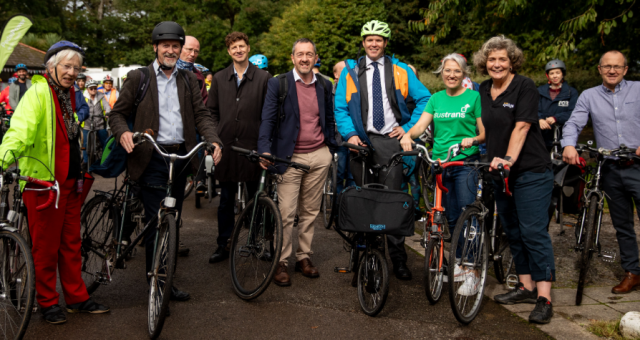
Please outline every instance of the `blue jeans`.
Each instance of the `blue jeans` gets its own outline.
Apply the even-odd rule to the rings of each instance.
[[[108,133],[106,129],[101,129],[103,130],[97,130],[97,139],[100,144],[103,148],[105,147],[108,140]],[[88,162],[88,155],[86,151],[86,149],[88,137],[90,130],[86,130],[82,129],[83,135],[83,146],[85,149],[83,152],[84,162]]]
[[[443,184],[449,191],[443,198],[442,202],[449,226],[450,230],[454,230],[457,221],[464,207],[474,202],[476,193],[477,179],[477,173],[471,167],[463,166],[457,166],[445,169],[442,176]],[[457,258],[461,257],[465,238],[461,235],[458,240],[458,245],[456,253]],[[463,159],[466,161],[474,161],[479,160],[479,155],[473,155]]]
[[[509,177],[510,188],[513,195],[510,197],[502,192],[503,184],[496,183],[495,198],[499,217],[508,238],[511,251],[517,275],[531,275],[533,281],[555,281],[555,264],[551,239],[547,229],[549,218],[548,210],[551,200],[553,185],[553,172],[548,169],[543,173],[525,172]]]
[[[339,147],[335,150],[338,155],[337,168],[337,193],[340,194],[345,187],[354,186],[356,185],[354,181],[350,170],[349,159],[349,149],[346,147]],[[344,184],[346,180],[346,185]]]

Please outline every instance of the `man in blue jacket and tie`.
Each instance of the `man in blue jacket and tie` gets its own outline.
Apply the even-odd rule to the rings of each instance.
[[[278,286],[290,286],[291,283],[287,268],[288,258],[292,253],[292,235],[295,216],[297,211],[299,217],[298,226],[298,248],[295,255],[296,259],[295,270],[310,278],[319,277],[318,269],[313,265],[309,257],[312,253],[311,244],[314,232],[313,224],[320,210],[323,187],[331,161],[331,153],[328,146],[335,146],[335,121],[333,115],[333,99],[330,82],[321,77],[316,77],[312,70],[318,56],[315,44],[310,39],[302,38],[294,43],[291,57],[295,68],[284,75],[270,79],[264,104],[258,142],[258,153],[273,154],[278,157],[310,166],[310,171],[306,172],[276,164],[270,168],[283,176],[277,188],[283,225],[283,242],[280,262],[273,280]],[[286,79],[287,93],[280,108],[278,102],[280,83]],[[260,164],[265,170],[271,165],[264,161]],[[281,109],[284,117],[278,118]]]

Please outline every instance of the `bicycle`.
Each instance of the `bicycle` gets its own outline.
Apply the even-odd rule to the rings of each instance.
[[[283,229],[281,215],[277,204],[278,200],[277,189],[277,176],[268,174],[267,170],[262,169],[261,175],[258,189],[236,221],[230,243],[230,266],[232,282],[236,295],[245,300],[255,299],[265,291],[271,282],[280,259],[282,248]],[[279,166],[281,163],[289,167],[307,172],[311,168],[305,165],[278,158],[272,155],[260,154],[256,152],[232,146],[232,150],[247,157],[251,162],[259,162],[261,157]]]
[[[98,130],[95,129],[95,124],[90,117],[91,122],[90,123],[90,129],[87,135],[86,151],[88,159],[87,158],[88,169],[92,165],[98,160],[102,158],[102,148],[98,139]]]
[[[160,335],[165,320],[171,294],[171,289],[177,254],[177,236],[176,223],[178,216],[176,201],[171,192],[175,160],[190,160],[203,146],[212,151],[209,143],[201,142],[184,156],[165,153],[149,133],[135,132],[133,138],[136,145],[149,141],[158,153],[169,160],[169,178],[167,182],[167,192],[157,215],[152,217],[132,241],[125,240],[125,224],[129,206],[135,203],[132,193],[137,183],[126,177],[118,190],[107,192],[95,190],[96,194],[86,205],[81,213],[82,239],[81,253],[82,259],[82,275],[89,293],[93,292],[102,284],[106,285],[111,282],[114,269],[126,269],[126,261],[131,255],[138,243],[153,229],[157,230],[154,246],[154,258],[151,271],[147,273],[149,284],[148,330],[151,338],[155,339]],[[139,224],[142,219],[142,214],[132,210],[135,215]]]
[[[59,198],[59,186],[57,180],[53,183],[20,175],[20,169],[16,166],[0,173],[0,294],[3,298],[0,309],[3,316],[0,320],[0,325],[5,339],[22,339],[25,333],[32,314],[37,308],[35,304],[35,269],[31,251],[31,244],[25,206],[22,197],[19,181],[24,181],[44,188],[37,188],[25,187],[25,191],[49,191],[49,199],[44,203],[36,207],[37,212],[46,209],[54,202],[57,209]],[[13,210],[9,206],[10,184],[15,184],[13,194]]]
[[[602,222],[604,199],[606,194],[601,188],[601,169],[605,162],[615,160],[610,157],[615,157],[629,161],[640,160],[640,157],[635,155],[635,149],[628,148],[622,143],[618,149],[609,150],[602,148],[597,149],[592,147],[593,141],[588,141],[587,145],[578,144],[576,149],[579,153],[584,152],[589,152],[592,157],[597,159],[596,167],[586,166],[585,173],[582,179],[586,183],[582,198],[582,206],[576,226],[575,231],[576,242],[574,250],[582,253],[579,260],[580,266],[580,270],[576,296],[576,305],[581,305],[584,287],[586,282],[591,260],[593,254],[597,252],[597,256],[605,262],[611,262],[615,261],[616,255],[615,251],[602,250],[600,242],[600,234]]]
[[[389,273],[387,261],[385,254],[385,234],[378,234],[359,232],[343,232],[340,228],[338,220],[334,229],[343,239],[345,243],[345,250],[350,253],[349,263],[348,267],[337,267],[333,270],[338,273],[353,273],[351,285],[357,288],[358,301],[364,313],[369,316],[376,316],[384,308],[389,290]],[[402,164],[402,156],[414,156],[419,153],[415,151],[407,152],[400,152],[393,155],[385,165],[369,164],[371,152],[370,148],[343,142],[341,145],[357,151],[359,157],[368,167],[375,179],[380,177],[380,170],[385,170]],[[363,185],[366,179],[367,166],[362,166],[362,173]]]
[[[453,264],[448,272],[449,297],[453,312],[457,320],[464,324],[468,324],[474,320],[481,307],[485,288],[489,261],[493,261],[494,272],[500,282],[509,281],[513,264],[507,237],[494,213],[496,205],[491,193],[492,186],[484,178],[486,171],[490,164],[477,161],[455,161],[444,164],[442,168],[452,166],[470,166],[477,170],[478,180],[476,199],[472,204],[466,206],[458,219],[452,235],[451,244],[448,263]],[[500,164],[497,169],[503,183],[503,192],[511,196],[508,185],[509,168]],[[459,258],[456,251],[462,246]],[[460,268],[460,273],[456,276],[456,268]],[[485,190],[489,192],[488,196],[484,194]],[[464,241],[459,242],[462,236]]]
[[[328,173],[328,174],[323,187],[323,192],[321,204],[321,209],[325,228],[328,229],[333,225],[337,206],[337,167],[338,155],[336,152],[333,156]]]

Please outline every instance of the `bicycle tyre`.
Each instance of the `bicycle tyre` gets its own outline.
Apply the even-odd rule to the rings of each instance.
[[[165,214],[158,230],[157,245],[153,261],[152,274],[150,278],[149,300],[148,311],[148,327],[150,338],[155,339],[160,336],[166,317],[171,295],[172,283],[173,276],[175,269],[177,246],[177,236],[175,216],[169,214]],[[162,276],[164,274],[164,281]]]
[[[385,256],[377,249],[370,249],[361,257],[358,272],[358,283],[357,292],[360,305],[364,313],[369,316],[375,316],[381,311],[385,304],[388,295],[389,287],[389,275],[387,262]],[[367,286],[373,277],[373,287],[374,293],[367,292]],[[372,296],[373,307],[367,304],[367,296]],[[373,273],[369,275],[369,270],[373,270]]]
[[[100,285],[101,277],[107,276],[107,269],[113,276],[115,258],[111,259],[112,267],[106,268],[106,258],[115,256],[113,249],[110,245],[110,241],[115,227],[120,224],[116,207],[109,207],[109,198],[103,195],[97,195],[86,203],[81,212],[81,255],[82,259],[81,270],[82,277],[87,289],[88,294],[92,294]]]
[[[486,284],[489,248],[488,235],[480,208],[476,206],[467,206],[459,218],[453,233],[449,257],[449,263],[451,268],[448,273],[449,289],[449,297],[453,314],[459,322],[466,325],[473,321],[481,308],[484,295],[483,295]],[[475,293],[465,294],[459,292],[465,283],[467,276],[463,281],[455,282],[455,264],[459,262],[456,256],[456,251],[458,247],[458,241],[461,236],[468,240],[464,243],[471,243],[479,237],[480,246],[476,247],[464,247],[462,252],[466,249],[476,248],[480,251],[473,255],[474,263],[479,264],[477,280]],[[468,230],[462,233],[465,228],[465,222],[475,220],[479,222],[475,228],[475,232]],[[466,309],[468,300],[467,297],[475,298],[470,305],[470,309]],[[463,253],[462,258],[467,258],[467,255]],[[475,261],[479,256],[480,260]],[[472,272],[467,275],[474,275]],[[467,225],[474,224],[469,222]]]
[[[326,229],[330,229],[332,225],[334,220],[334,216],[336,212],[337,200],[337,164],[332,160],[330,167],[327,177],[325,181],[323,190],[322,207],[323,222]]]
[[[589,209],[587,213],[587,219],[585,225],[585,240],[580,259],[580,270],[576,296],[576,305],[579,306],[582,302],[583,292],[591,260],[596,234],[596,230],[595,226],[598,213],[598,197],[594,195],[590,197],[589,205]]]
[[[282,221],[279,209],[272,199],[262,196],[257,200],[256,215],[254,222],[255,226],[251,229],[251,216],[256,202],[252,199],[247,205],[236,222],[231,240],[230,251],[230,266],[232,283],[237,296],[245,300],[252,300],[261,295],[269,286],[279,263],[282,247]],[[251,233],[254,239],[251,243],[249,237]],[[246,274],[243,270],[248,269]]]
[[[0,231],[0,290],[4,297],[5,302],[0,310],[5,314],[1,319],[0,323],[5,339],[22,339],[27,329],[32,314],[35,301],[35,270],[30,246],[19,233],[15,233],[7,231]],[[18,272],[12,272],[14,266],[22,269]],[[8,322],[10,318],[12,322]],[[15,326],[15,328],[9,328]]]
[[[97,158],[96,157],[97,150],[96,137],[96,132],[92,131],[90,131],[88,135],[87,145],[88,163],[88,168],[90,168],[92,164],[93,165]]]
[[[183,199],[186,199],[193,191],[196,183],[195,180],[195,176],[191,175],[187,177],[187,181],[186,181],[184,197]]]
[[[441,297],[443,286],[443,270],[441,270],[439,261],[442,260],[442,269],[444,268],[444,254],[440,252],[443,251],[443,240],[439,238],[430,238],[426,248],[424,262],[424,270],[425,293],[429,301],[432,305],[437,303]]]

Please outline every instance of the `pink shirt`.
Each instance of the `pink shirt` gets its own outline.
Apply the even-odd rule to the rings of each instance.
[[[320,121],[319,110],[315,82],[308,84],[304,84],[301,80],[296,82],[296,87],[299,106],[300,118],[300,129],[294,149],[294,153],[309,153],[320,149],[324,143],[324,137]]]

